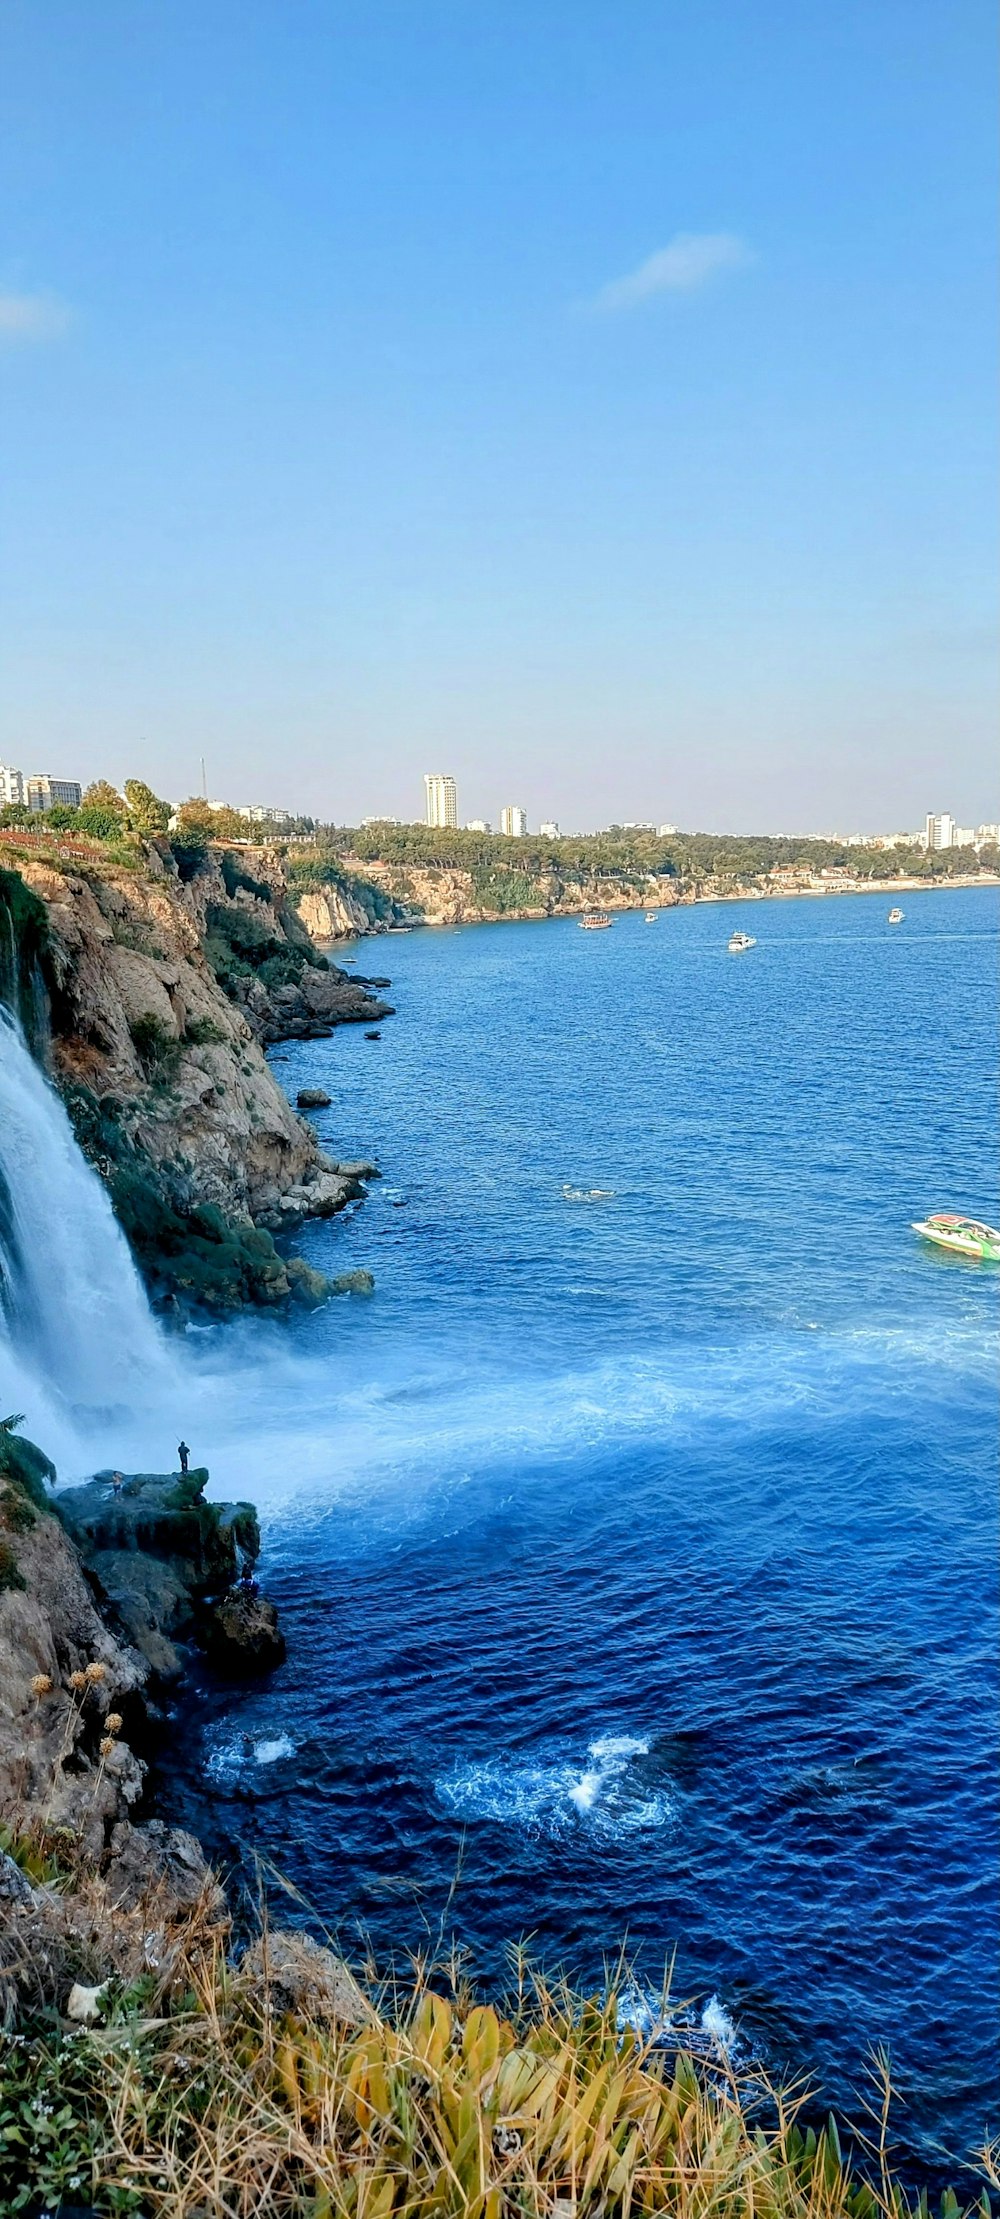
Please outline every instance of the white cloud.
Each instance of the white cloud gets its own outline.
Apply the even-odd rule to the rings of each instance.
[[[689,291],[698,288],[723,271],[748,263],[753,259],[751,251],[739,237],[730,233],[677,233],[667,246],[654,252],[633,272],[604,286],[590,305],[599,311],[614,312],[630,309],[661,293]]]
[[[70,319],[68,310],[57,300],[50,296],[26,294],[0,293],[0,344],[27,343],[41,341],[58,336],[66,329]]]

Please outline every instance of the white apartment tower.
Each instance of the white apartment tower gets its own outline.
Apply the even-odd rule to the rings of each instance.
[[[0,763],[0,807],[23,805],[25,801],[25,782],[22,770]]]
[[[516,805],[508,805],[501,810],[500,819],[500,831],[503,836],[512,837],[525,837],[528,831],[527,814],[525,809]]]
[[[936,815],[928,814],[925,821],[924,845],[927,852],[936,852],[951,849],[955,842],[955,826],[953,817],[949,812]]]
[[[442,774],[424,774],[426,825],[435,828],[457,828],[458,818],[456,781],[453,776]]]

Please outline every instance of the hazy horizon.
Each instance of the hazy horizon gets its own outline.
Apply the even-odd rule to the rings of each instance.
[[[496,819],[507,801],[571,831],[634,818],[717,832],[903,831],[943,808],[967,825],[1000,817],[994,761],[996,539],[989,484],[995,441],[993,20],[983,0],[851,0],[834,17],[773,0],[750,12],[726,0],[692,11],[639,0],[626,21],[604,0],[526,7],[286,5],[49,7],[14,0],[2,25],[0,171],[8,212],[0,291],[4,521],[0,551],[0,759],[63,776],[141,776],[174,800],[199,790],[204,755],[210,794],[351,823],[378,813],[419,820],[425,770],[455,774],[461,818]]]

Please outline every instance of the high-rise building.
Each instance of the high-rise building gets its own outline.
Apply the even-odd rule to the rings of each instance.
[[[922,844],[928,852],[936,852],[949,849],[954,845],[954,820],[949,812],[936,815],[928,814],[925,820],[925,827]]]
[[[524,837],[528,832],[527,813],[524,808],[516,805],[508,805],[502,809],[500,817],[500,830],[502,835],[509,837]]]
[[[456,782],[453,776],[442,774],[424,774],[426,822],[429,827],[442,828],[457,828],[458,819]]]
[[[978,844],[1000,844],[1000,824],[992,823],[985,823],[978,826],[976,836]]]
[[[46,813],[55,806],[79,808],[82,796],[81,785],[76,781],[54,778],[46,774],[29,777],[26,782],[26,799],[29,810],[35,813]]]
[[[560,828],[558,822],[551,820],[540,823],[539,834],[541,838],[555,840],[560,837]]]
[[[19,769],[0,763],[0,807],[24,805],[25,800],[25,782],[23,774]]]

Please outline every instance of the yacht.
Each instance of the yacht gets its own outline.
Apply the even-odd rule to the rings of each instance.
[[[579,929],[583,930],[592,931],[607,929],[611,926],[612,920],[608,913],[597,911],[584,914],[579,921]]]
[[[893,907],[888,914],[888,923],[891,925],[897,925],[903,921],[904,913],[899,907]]]
[[[931,1213],[926,1220],[913,1222],[912,1229],[931,1242],[974,1259],[1000,1262],[1000,1231],[983,1222],[953,1213]]]
[[[747,951],[756,945],[756,938],[738,930],[732,933],[728,943],[728,951],[734,953]]]

